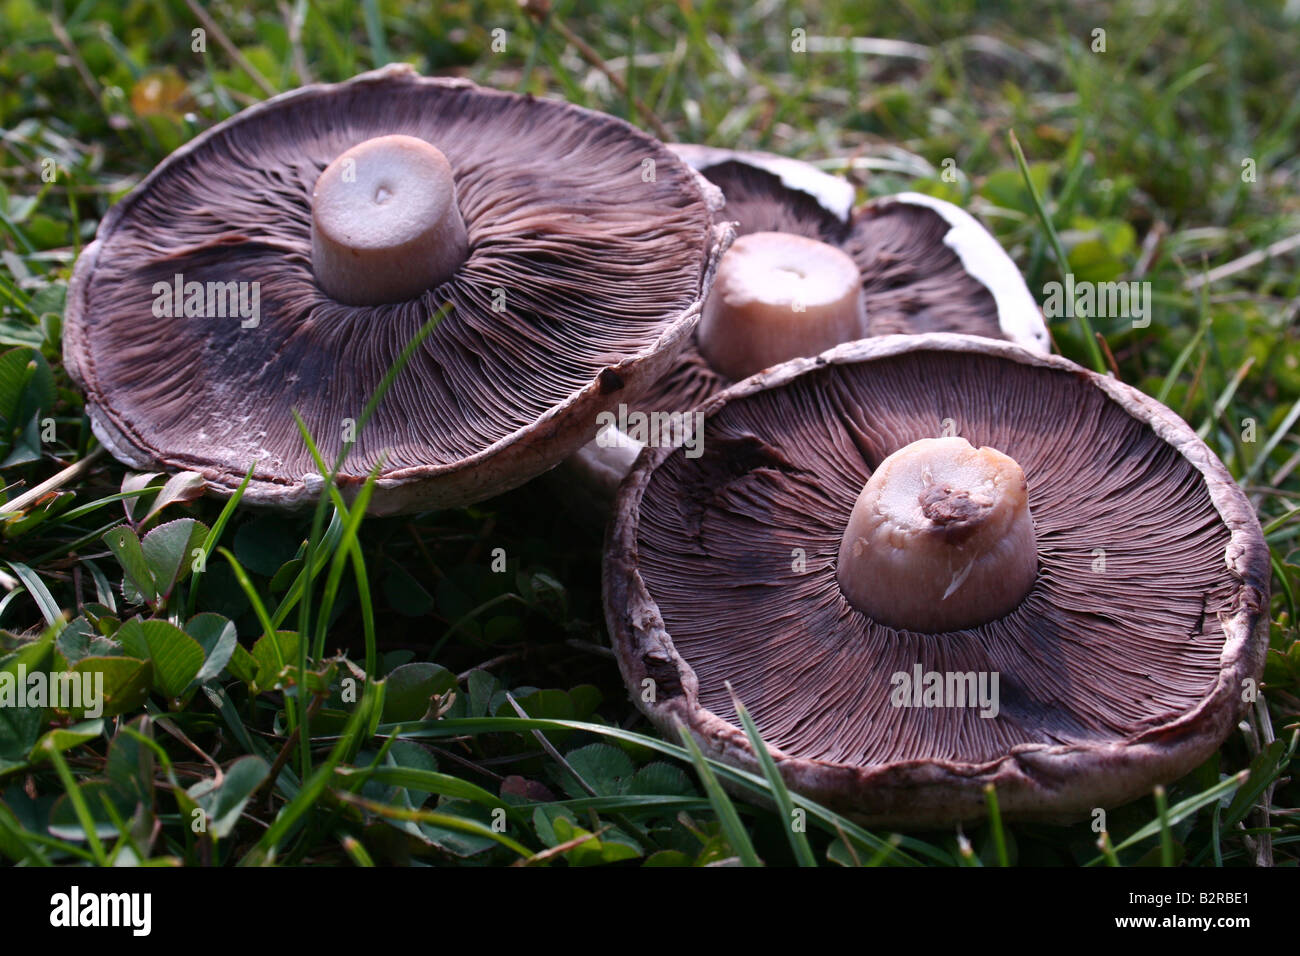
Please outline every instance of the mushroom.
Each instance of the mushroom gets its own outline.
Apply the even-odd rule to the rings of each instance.
[[[605,561],[605,610],[620,668],[638,706],[665,732],[681,722],[713,757],[754,771],[756,759],[736,719],[728,684],[751,712],[783,775],[795,790],[874,825],[936,826],[983,817],[989,783],[1008,818],[1064,821],[1129,801],[1193,769],[1219,747],[1244,707],[1246,681],[1259,679],[1266,650],[1270,560],[1256,516],[1223,464],[1176,414],[1133,388],[1073,364],[988,338],[935,333],[863,340],[759,374],[706,402],[703,453],[694,459],[673,448],[646,449],[619,493]]]
[[[401,64],[334,85],[310,86],[272,98],[208,130],[171,155],[106,216],[73,272],[65,333],[65,364],[85,393],[94,432],[116,457],[136,467],[197,470],[218,493],[229,494],[256,460],[245,501],[289,505],[313,499],[323,483],[291,416],[298,409],[328,461],[355,441],[339,481],[352,489],[377,465],[373,510],[381,513],[469,503],[509,489],[552,467],[593,435],[599,411],[635,397],[662,374],[695,325],[728,229],[712,222],[717,192],[661,144],[621,120],[563,103],[487,89],[459,79],[422,77]],[[363,409],[401,353],[446,302],[451,310],[414,351],[362,434],[356,434]]]
[[[689,411],[734,382],[788,359],[811,356],[850,340],[893,333],[939,331],[962,332],[1009,340],[1037,352],[1047,352],[1049,339],[1043,316],[1012,260],[972,216],[952,204],[914,192],[878,198],[853,211],[853,186],[808,164],[763,153],[744,153],[679,143],[670,147],[721,189],[726,201],[723,216],[738,221],[738,237],[723,256],[698,329],[668,373],[643,395],[637,407],[647,413]],[[577,454],[573,463],[581,478],[608,496],[631,464],[640,445],[610,427]]]
[[[693,408],[730,384],[780,361],[814,355],[843,342],[882,334],[949,331],[1003,338],[1039,352],[1047,352],[1049,340],[1042,314],[1012,260],[972,216],[952,204],[914,192],[878,198],[851,212],[827,181],[849,184],[809,166],[800,176],[796,161],[764,154],[737,153],[686,144],[670,147],[721,189],[726,201],[723,216],[737,220],[737,241],[724,254],[696,336],[683,351],[672,373],[641,399],[646,408]],[[750,325],[771,323],[773,312],[783,319],[785,348],[754,349]],[[850,260],[858,268],[858,295],[846,280],[845,267]],[[832,321],[815,321],[833,308],[837,315]],[[783,253],[792,265],[776,274]],[[813,309],[810,299],[834,304]],[[826,334],[831,325],[840,337]]]

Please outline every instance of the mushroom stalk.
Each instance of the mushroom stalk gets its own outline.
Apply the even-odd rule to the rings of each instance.
[[[715,370],[735,381],[792,358],[816,355],[840,343],[859,339],[867,333],[860,272],[853,259],[839,249],[813,239],[785,233],[759,232],[740,236],[723,257],[701,319],[697,340],[701,354]]]
[[[341,154],[320,174],[312,194],[312,264],[318,283],[332,298],[350,305],[373,305],[410,299],[450,277],[468,255],[467,231],[459,210],[451,167],[441,151],[422,139],[404,135],[387,135],[366,140]]]
[[[1033,587],[1039,565],[1023,470],[1013,459],[990,447],[975,448],[962,437],[917,440],[888,456],[874,472],[855,503],[840,547],[837,576],[842,591],[854,606],[878,622],[897,628],[925,632],[952,631],[984,624],[1013,610]]]

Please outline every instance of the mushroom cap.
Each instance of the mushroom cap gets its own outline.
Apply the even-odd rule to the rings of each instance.
[[[1042,354],[1048,351],[1050,339],[1043,315],[1013,261],[993,237],[972,216],[955,205],[918,193],[903,193],[874,200],[853,211],[854,189],[849,182],[802,161],[763,152],[741,152],[692,144],[672,144],[668,147],[711,181],[726,196],[721,218],[737,221],[737,235],[765,232],[787,233],[824,242],[848,254],[861,268],[868,335],[948,331],[1005,339]],[[691,335],[666,373],[639,399],[638,408],[669,412],[694,408],[735,382],[714,368],[700,352],[697,333]],[[605,436],[619,448],[590,442],[569,460],[568,469],[583,486],[605,501],[612,497],[626,470],[629,457],[619,436]]]
[[[1048,352],[1050,340],[1043,316],[1017,267],[1000,245],[969,213],[948,202],[912,192],[877,198],[853,211],[851,185],[806,163],[764,153],[737,152],[688,144],[675,144],[669,147],[720,188],[727,201],[721,217],[737,221],[737,236],[758,232],[783,232],[815,239],[841,249],[857,262],[862,276],[868,336],[899,333],[958,332],[1008,340],[1038,352]],[[643,407],[669,410],[694,407],[733,383],[704,360],[692,337],[668,374],[641,399]],[[848,204],[836,183],[848,189]]]
[[[762,188],[755,192],[739,189],[729,211],[754,225],[753,231],[766,231],[758,220],[765,214],[772,216],[772,225],[785,225],[789,228],[769,230],[791,232],[816,238],[815,233],[805,231],[818,217],[800,202],[800,197],[787,193],[801,193],[809,197],[838,223],[848,223],[856,198],[856,190],[847,179],[825,172],[808,162],[762,151],[740,151],[695,144],[671,143],[669,148],[696,170],[703,171],[734,164],[763,171],[778,179],[787,192],[774,203],[769,201],[770,191]],[[740,170],[717,170],[719,179],[733,178]],[[764,205],[747,211],[739,207],[750,200]]]
[[[1267,645],[1270,560],[1255,513],[1223,465],[1174,412],[1127,385],[1056,358],[986,338],[937,333],[863,340],[762,372],[707,402],[702,454],[692,460],[681,449],[647,448],[620,490],[605,559],[605,611],[621,670],[640,708],[663,730],[685,724],[711,756],[756,771],[758,764],[735,717],[727,681],[751,713],[791,787],[870,824],[930,827],[984,816],[984,786],[993,784],[1008,818],[1064,821],[1131,800],[1191,770],[1218,748],[1242,710],[1243,681],[1260,676]],[[845,525],[871,470],[896,449],[943,432],[947,418],[970,444],[994,448],[1018,461],[1026,478],[1041,570],[1032,588],[1014,611],[978,627],[938,634],[885,627],[854,609],[836,583],[836,563]],[[983,718],[974,707],[894,706],[895,674],[913,674],[999,674],[997,715]],[[655,700],[642,699],[645,679],[654,680]]]
[[[298,408],[330,463],[387,371],[445,301],[452,310],[414,353],[352,449],[339,483],[351,489],[382,459],[372,510],[382,513],[473,502],[516,486],[551,467],[594,435],[596,414],[618,402],[632,400],[664,371],[695,325],[728,229],[713,222],[708,185],[657,141],[619,119],[566,104],[482,88],[458,79],[422,77],[400,64],[333,85],[308,86],[273,98],[213,127],[168,157],[106,216],[73,271],[65,334],[65,362],[84,392],[95,433],[116,457],[136,467],[164,466],[199,471],[217,493],[229,494],[257,459],[245,501],[290,505],[314,499],[323,482],[290,414]],[[311,197],[318,175],[341,153],[365,139],[401,133],[434,143],[450,161],[471,251],[449,280],[408,301],[371,306],[343,305],[323,293],[311,270]],[[260,322],[247,328],[239,318],[155,317],[156,285],[179,275],[188,283],[244,283],[259,296]]]

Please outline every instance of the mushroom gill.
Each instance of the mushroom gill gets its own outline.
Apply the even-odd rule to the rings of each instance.
[[[391,68],[344,83],[300,89],[246,110],[176,151],[106,217],[74,274],[65,344],[69,369],[86,390],[97,434],[125,461],[194,469],[229,494],[251,462],[258,461],[247,499],[282,502],[309,499],[316,466],[300,438],[291,412],[300,411],[329,461],[356,437],[342,479],[359,480],[382,460],[377,510],[480,500],[540,473],[593,435],[598,409],[633,396],[660,372],[696,321],[719,242],[709,205],[694,172],[656,141],[618,119],[572,106]],[[387,247],[383,229],[371,237],[399,267],[367,288],[375,269],[362,264],[339,284],[316,274],[366,250],[352,232],[365,226],[368,209],[351,207],[339,160],[349,158],[359,183],[378,168],[399,175],[415,197],[430,176],[449,191],[409,225],[408,253],[430,229],[445,240],[447,255],[422,264]],[[444,302],[451,311],[413,354],[361,435],[348,434],[386,373]],[[237,286],[256,295],[258,315],[210,314],[201,290]],[[393,139],[429,144],[420,171],[393,165],[386,145],[378,167],[359,155]],[[313,244],[313,189],[325,194],[316,211],[327,219]],[[172,284],[185,303],[173,314]],[[366,207],[383,196],[362,195]]]
[[[1220,464],[1173,413],[1133,390],[1065,362],[985,339],[936,333],[866,340],[756,376],[707,403],[702,455],[658,448],[643,455],[620,492],[606,563],[606,608],[621,668],[634,687],[649,674],[668,690],[642,708],[662,727],[680,719],[724,759],[746,760],[727,683],[751,713],[790,778],[811,795],[874,820],[929,822],[981,816],[984,782],[997,783],[1005,811],[1047,817],[1137,796],[1154,782],[1183,774],[1217,746],[1240,708],[1241,681],[1262,666],[1263,646],[1255,625],[1268,599],[1268,557],[1253,512]],[[1003,604],[977,608],[978,625],[955,627],[936,610],[952,579],[932,580],[934,555],[904,556],[909,573],[890,578],[869,562],[843,567],[856,507],[884,463],[935,440],[951,443],[894,488],[900,496],[925,497],[921,475],[948,456],[995,448],[999,458],[952,484],[978,489],[990,474],[1008,483],[1007,519],[990,541],[1015,541]],[[899,684],[930,674],[996,677],[994,706],[900,706]],[[1022,469],[1027,512],[1020,514],[1015,471],[1002,458]]]

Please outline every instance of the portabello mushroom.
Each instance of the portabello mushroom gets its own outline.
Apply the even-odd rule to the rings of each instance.
[[[695,325],[723,234],[712,220],[708,191],[693,172],[657,141],[615,118],[561,103],[482,88],[463,80],[419,77],[409,67],[395,66],[336,85],[311,86],[272,98],[212,128],[172,154],[107,215],[76,266],[69,295],[64,360],[83,390],[95,433],[116,457],[140,469],[162,466],[197,471],[219,492],[229,493],[256,461],[246,501],[289,505],[314,498],[323,482],[291,415],[299,410],[328,461],[355,439],[339,481],[353,487],[382,460],[373,506],[379,513],[467,503],[504,491],[549,468],[593,436],[599,410],[634,398],[662,373]],[[415,351],[362,434],[355,433],[365,405],[397,358],[445,302],[451,311]]]
[[[737,240],[723,257],[700,324],[675,365],[642,399],[643,407],[667,410],[695,408],[710,396],[746,376],[791,358],[812,356],[849,340],[896,333],[957,332],[1009,340],[1038,352],[1048,351],[1049,339],[1042,314],[1010,256],[970,214],[952,204],[914,191],[878,198],[852,210],[853,188],[844,180],[785,157],[680,144],[670,147],[722,190],[726,203],[721,217],[737,221]]]
[[[1132,800],[1196,767],[1224,741],[1260,675],[1266,647],[1270,559],[1253,509],[1221,463],[1176,414],[1126,384],[993,339],[940,333],[868,339],[759,374],[706,402],[702,455],[689,459],[680,448],[646,448],[620,491],[605,564],[606,617],[622,673],[639,707],[667,734],[684,724],[712,756],[755,771],[758,765],[734,714],[728,683],[753,715],[787,782],[800,792],[874,825],[939,826],[982,817],[989,783],[1008,818],[1062,821]]]
[[[643,415],[667,415],[694,410],[708,398],[751,374],[792,358],[812,356],[850,340],[895,333],[960,332],[1007,340],[1037,352],[1048,352],[1049,338],[1043,316],[1013,261],[995,240],[969,213],[947,202],[913,192],[878,198],[854,210],[852,185],[807,163],[765,153],[739,152],[685,143],[670,147],[721,189],[726,201],[721,217],[737,221],[737,238],[723,256],[698,327],[671,368],[643,396],[635,409]],[[572,468],[586,485],[609,497],[630,466],[642,443],[611,426],[574,456]]]

